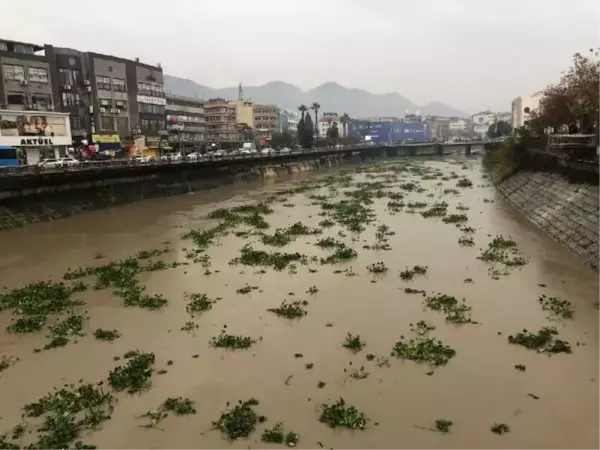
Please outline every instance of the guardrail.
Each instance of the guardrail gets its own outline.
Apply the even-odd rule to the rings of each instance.
[[[33,165],[0,167],[0,176],[52,173],[56,173],[104,169],[110,169],[124,167],[155,167],[196,164],[212,161],[267,160],[274,157],[287,157],[310,154],[314,155],[323,154],[328,154],[371,149],[419,147],[432,147],[438,144],[431,142],[423,143],[392,144],[381,144],[377,145],[361,144],[349,146],[333,147],[324,147],[311,149],[293,150],[289,152],[276,152],[265,154],[258,152],[246,154],[232,153],[226,153],[221,156],[205,155],[197,159],[184,159],[173,161],[152,160],[147,162],[140,162],[134,159],[123,159],[100,161],[83,161],[77,164],[58,167],[46,168],[42,166]],[[483,143],[478,141],[476,142],[458,142],[441,144],[445,146],[455,146],[478,145]]]

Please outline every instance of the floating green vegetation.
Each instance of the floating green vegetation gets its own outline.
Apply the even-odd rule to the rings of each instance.
[[[196,414],[195,402],[189,399],[181,397],[171,397],[166,399],[160,407],[149,411],[141,417],[146,417],[150,420],[148,424],[144,425],[147,428],[152,428],[168,416],[168,412],[171,412],[178,416]]]
[[[13,357],[6,355],[0,355],[0,373],[4,371],[10,367],[18,361],[18,357]]]
[[[570,302],[554,296],[550,297],[545,295],[540,296],[538,300],[541,305],[542,309],[549,312],[551,318],[569,318],[569,319],[573,317],[573,308]]]
[[[461,231],[465,233],[475,233],[475,228],[468,226],[463,226],[465,227],[461,227],[460,230]]]
[[[501,423],[496,423],[491,427],[491,431],[496,434],[501,435],[509,432],[510,430],[509,426],[507,424]]]
[[[199,325],[192,321],[186,321],[182,327],[181,326],[180,330],[183,331],[190,333],[199,328]]]
[[[405,205],[406,204],[402,201],[396,200],[392,200],[388,202],[386,206],[389,211],[393,212],[400,212]]]
[[[103,391],[101,387],[90,384],[82,384],[76,385],[70,384],[41,398],[36,402],[23,406],[24,416],[32,418],[43,417],[43,422],[37,429],[39,439],[27,448],[72,448],[73,441],[86,429],[96,429],[105,421],[110,419],[114,406],[114,399],[112,395]]]
[[[332,248],[345,247],[345,245],[343,242],[339,241],[332,237],[325,237],[327,238],[322,238],[318,240],[315,244],[316,245],[323,248]]]
[[[252,407],[259,404],[258,400],[252,398],[244,402],[241,401],[228,412],[223,412],[218,420],[213,422],[213,426],[221,431],[228,439],[233,440],[242,438],[246,438],[254,431],[257,423],[266,421],[265,416],[258,416]]]
[[[300,222],[296,222],[288,228],[277,229],[273,235],[261,234],[261,240],[264,245],[278,246],[282,246],[286,245],[295,239],[296,236],[321,234],[323,232],[318,228],[311,228],[305,225]]]
[[[247,349],[251,347],[257,341],[249,336],[241,336],[226,334],[223,330],[220,335],[212,338],[210,342],[210,345],[216,348],[243,349]]]
[[[434,330],[436,329],[435,325],[432,324],[423,320],[419,320],[415,325],[411,324],[410,325],[411,330],[415,333],[420,336],[424,336],[428,334],[429,332]]]
[[[456,207],[457,210],[462,211],[468,211],[470,208],[468,206],[464,205],[461,203],[459,203]]]
[[[288,208],[294,208],[295,206],[295,204],[293,203],[283,203],[282,206]]]
[[[362,366],[358,369],[353,369],[350,373],[350,377],[354,379],[360,380],[361,379],[366,379],[369,375],[369,374],[364,368],[364,366]]]
[[[326,385],[326,383],[322,381],[320,381],[317,383],[317,387],[320,389],[324,388]]]
[[[356,351],[359,351],[363,349],[366,344],[365,342],[361,341],[360,336],[361,335],[353,335],[350,333],[348,333],[345,340],[342,344],[343,347]]]
[[[319,226],[323,228],[329,228],[334,226],[335,224],[336,223],[332,220],[328,219],[324,219],[318,223]]]
[[[376,362],[377,367],[381,368],[385,367],[387,368],[391,367],[391,363],[390,363],[389,359],[388,359],[384,357],[377,357]]]
[[[526,366],[521,364],[517,364],[514,366],[516,370],[521,371],[526,371]]]
[[[426,291],[424,290],[415,289],[411,288],[405,288],[404,291],[405,293],[410,294],[415,294],[426,295]]]
[[[117,330],[113,329],[114,330],[106,330],[99,328],[94,331],[94,337],[98,340],[111,342],[121,337],[121,333]]]
[[[288,319],[298,319],[306,315],[307,311],[302,307],[308,305],[308,301],[293,301],[289,302],[285,300],[278,306],[280,307],[267,309],[267,311],[271,312],[279,316]]]
[[[446,433],[450,432],[453,425],[453,422],[448,420],[443,419],[439,419],[435,421],[436,430],[442,433]]]
[[[445,313],[447,322],[459,324],[467,323],[471,323],[471,308],[464,303],[464,297],[461,303],[456,297],[444,294],[439,294],[435,296],[427,297],[424,301],[426,306],[431,309],[437,311],[441,311]]]
[[[313,286],[310,286],[306,292],[306,293],[310,295],[314,295],[319,292],[319,290],[316,286],[312,285]]]
[[[82,290],[80,285],[69,286],[61,282],[39,281],[10,290],[0,294],[0,312],[10,310],[13,315],[20,316],[8,326],[7,330],[12,333],[27,333],[40,331],[46,323],[48,316],[72,312],[75,306],[83,305],[83,302],[73,299],[71,294]]]
[[[459,187],[472,187],[473,185],[473,184],[469,179],[465,178],[460,178],[456,184]]]
[[[283,425],[280,421],[271,427],[264,430],[261,437],[261,441],[267,443],[271,443],[282,444],[284,440],[284,436]]]
[[[335,264],[353,259],[357,257],[358,253],[353,249],[349,247],[344,244],[341,244],[335,248],[334,252],[327,257],[320,259],[321,264]]]
[[[50,349],[64,346],[68,344],[71,336],[84,336],[83,330],[84,322],[87,318],[80,315],[71,315],[54,325],[50,325],[50,333],[48,337],[51,338],[50,342],[44,346],[44,349]]]
[[[251,286],[247,284],[242,288],[237,289],[236,292],[239,294],[248,294],[254,290],[258,290],[258,286]]]
[[[546,353],[550,355],[554,353],[572,353],[571,346],[567,341],[565,341],[558,339],[558,332],[555,328],[544,327],[536,333],[531,333],[526,330],[524,330],[514,336],[508,336],[508,343],[520,345],[528,349],[535,350],[540,353]]]
[[[441,342],[428,337],[421,337],[417,339],[401,340],[394,345],[392,355],[403,359],[407,359],[419,363],[425,363],[436,366],[446,365],[450,359],[456,355],[456,351],[449,346],[445,345]]]
[[[304,255],[297,252],[295,253],[270,252],[255,250],[249,245],[245,245],[241,251],[241,256],[230,261],[230,264],[241,264],[249,266],[258,266],[273,267],[274,269],[279,271],[284,269],[293,262],[299,262],[302,264],[308,264],[308,258]]]
[[[471,247],[475,245],[475,242],[473,238],[472,237],[468,237],[464,236],[458,239],[458,242],[460,246]]]
[[[149,388],[151,382],[152,366],[155,360],[155,354],[135,350],[125,353],[124,358],[128,360],[125,365],[117,367],[110,371],[108,381],[111,387],[118,391],[127,390],[128,393],[137,393]]]
[[[122,298],[125,306],[129,307],[134,306],[151,310],[156,310],[162,308],[167,305],[168,301],[162,294],[150,295],[144,293],[146,288],[136,284],[122,289],[117,289],[114,293]]]
[[[422,266],[416,265],[411,269],[407,268],[399,273],[400,278],[404,280],[411,280],[413,279],[415,275],[422,275],[426,274],[428,269],[427,266]]]
[[[188,301],[188,303],[186,307],[186,311],[191,315],[212,309],[212,306],[216,303],[217,299],[212,299],[208,297],[206,293],[191,293],[189,294],[185,294],[185,296]]]
[[[443,190],[443,193],[447,195],[451,194],[454,195],[460,194],[460,191],[456,189],[452,188],[447,188]]]
[[[371,264],[367,267],[367,269],[370,273],[379,274],[387,273],[389,269],[388,268],[383,261],[379,261],[379,262]]]
[[[320,422],[327,424],[330,428],[343,427],[354,429],[364,429],[368,420],[365,415],[353,406],[348,406],[342,397],[337,402],[331,405],[323,404],[321,406],[321,411]]]
[[[437,202],[431,207],[425,211],[421,212],[421,214],[424,218],[437,217],[443,217],[447,214],[448,202]]]
[[[468,217],[466,214],[462,213],[460,214],[451,214],[443,218],[442,221],[445,223],[452,224],[456,224],[466,222],[468,221]]]
[[[517,248],[515,240],[507,239],[501,236],[497,236],[488,244],[488,248],[477,258],[485,262],[494,264],[496,263],[501,264],[508,268],[517,267],[527,264],[527,260],[523,257],[521,255]],[[499,270],[493,269],[492,272],[495,276],[499,274]]]
[[[367,203],[367,204],[373,202],[369,199],[363,199],[359,200],[354,199],[350,201],[346,200],[342,200],[336,203],[324,203],[320,206],[323,210],[328,211],[332,219],[344,226],[350,231],[355,232],[360,232],[364,231],[364,225],[372,222],[375,215],[371,209],[363,205],[362,202]]]

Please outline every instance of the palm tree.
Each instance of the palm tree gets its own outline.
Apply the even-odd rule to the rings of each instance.
[[[347,125],[349,122],[350,118],[348,114],[344,112],[340,119],[340,121],[342,124],[342,137],[345,139],[347,136]]]
[[[318,110],[319,110],[321,106],[318,102],[313,102],[310,108],[310,109],[314,110],[315,116],[315,124],[314,124],[316,131],[316,145],[318,148],[318,139],[319,135],[318,126]]]
[[[299,112],[300,111],[301,111],[302,119],[304,119],[304,116],[305,112],[309,109],[303,104],[298,107]]]

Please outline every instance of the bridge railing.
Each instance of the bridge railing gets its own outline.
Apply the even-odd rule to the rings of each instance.
[[[364,144],[346,145],[334,147],[322,147],[310,149],[292,150],[288,152],[274,152],[267,154],[256,152],[247,154],[233,153],[225,153],[221,156],[205,155],[197,159],[165,160],[150,160],[146,162],[142,162],[135,159],[122,159],[99,161],[89,160],[70,165],[64,165],[57,167],[47,167],[36,165],[12,166],[0,166],[0,176],[17,176],[21,175],[66,172],[73,172],[103,169],[115,169],[125,167],[179,166],[205,163],[215,161],[266,160],[273,158],[283,158],[306,154],[330,154],[338,152],[346,152],[372,149],[397,148],[433,147],[438,144],[432,142],[417,142],[413,143],[393,144]],[[445,146],[462,146],[483,144],[476,140],[475,142],[458,142],[441,144]]]

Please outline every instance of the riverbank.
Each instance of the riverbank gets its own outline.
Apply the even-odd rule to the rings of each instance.
[[[6,230],[34,223],[59,219],[99,209],[155,198],[191,193],[233,184],[246,183],[264,179],[274,180],[284,180],[291,175],[298,173],[325,170],[345,163],[360,160],[351,154],[338,154],[302,159],[286,162],[260,164],[252,166],[226,165],[216,168],[190,167],[181,167],[170,170],[109,178],[97,176],[99,172],[92,172],[69,182],[37,184],[16,194],[0,199],[0,230]]]

